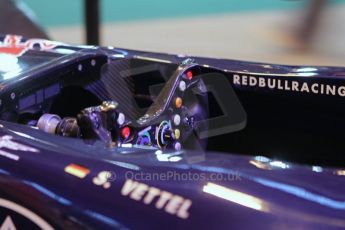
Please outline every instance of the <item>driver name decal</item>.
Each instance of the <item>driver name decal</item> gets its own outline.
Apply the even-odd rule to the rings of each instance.
[[[158,189],[158,188],[154,187],[128,179],[122,187],[121,194],[130,198],[134,200],[143,202],[144,204],[149,205],[153,204],[158,209],[163,210],[167,213],[174,215],[182,219],[187,219],[189,216],[189,209],[192,204],[192,200],[186,199],[181,196],[172,194],[172,193]]]

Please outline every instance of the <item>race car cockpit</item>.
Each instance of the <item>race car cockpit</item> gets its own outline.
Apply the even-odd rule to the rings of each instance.
[[[82,138],[88,145],[100,139],[109,148],[125,145],[147,146],[159,149],[167,149],[180,150],[184,148],[200,149],[207,138],[237,131],[245,127],[246,123],[246,114],[230,84],[221,71],[204,67],[195,63],[192,59],[186,59],[179,65],[168,63],[161,63],[141,58],[133,58],[101,62],[98,75],[96,71],[88,71],[81,75],[85,66],[77,65],[77,74],[66,73],[51,84],[47,78],[44,86],[21,95],[15,110],[8,113],[21,124],[26,124],[48,133],[66,137]],[[90,66],[97,66],[96,59],[90,59]],[[40,92],[43,94],[41,103],[37,103]],[[221,102],[226,97],[227,103]]]

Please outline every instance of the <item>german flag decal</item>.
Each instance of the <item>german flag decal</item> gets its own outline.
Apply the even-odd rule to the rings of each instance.
[[[89,169],[79,165],[75,164],[72,163],[65,167],[64,171],[67,173],[82,179],[86,177],[90,172],[90,170]]]

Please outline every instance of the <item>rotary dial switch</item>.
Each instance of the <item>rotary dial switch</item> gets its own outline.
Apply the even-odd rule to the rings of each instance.
[[[171,122],[169,121],[162,121],[157,129],[156,136],[157,145],[161,148],[164,148],[173,141],[173,135],[172,131]]]

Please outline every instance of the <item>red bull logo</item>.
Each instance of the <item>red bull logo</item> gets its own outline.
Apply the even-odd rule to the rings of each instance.
[[[0,53],[13,55],[17,57],[22,55],[26,52],[31,49],[44,50],[50,50],[56,47],[57,46],[63,44],[61,43],[47,40],[43,39],[31,39],[24,41],[23,42],[22,36],[14,35],[6,35],[2,42],[0,40]]]

